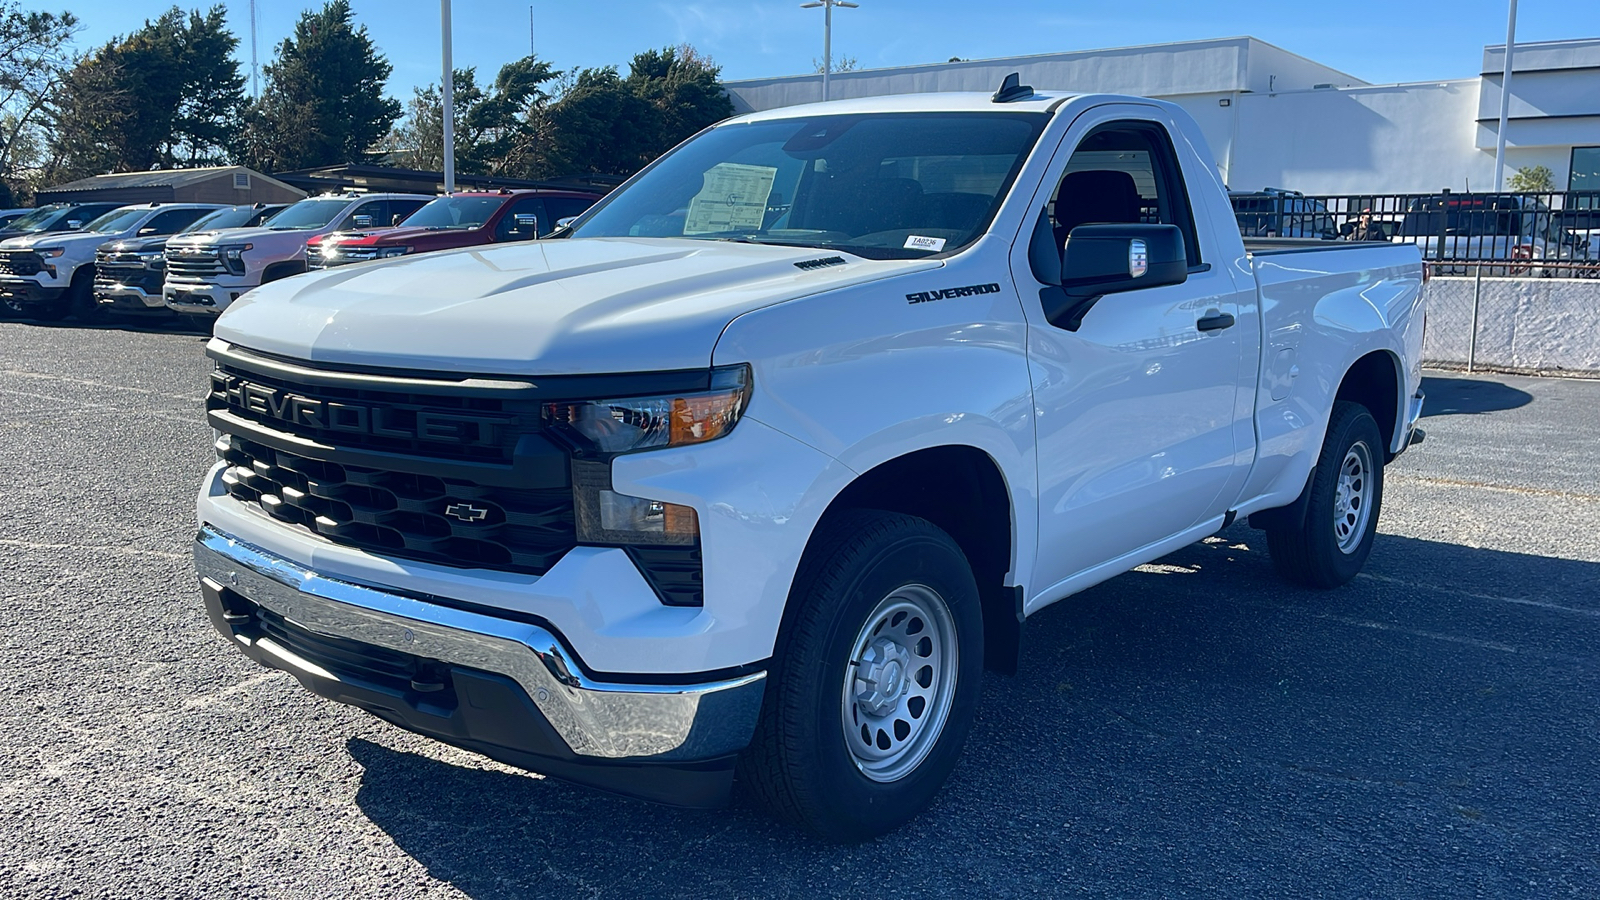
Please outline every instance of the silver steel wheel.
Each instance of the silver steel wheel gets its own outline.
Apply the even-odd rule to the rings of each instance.
[[[1336,489],[1334,533],[1340,551],[1347,555],[1354,553],[1360,545],[1370,519],[1374,486],[1373,482],[1374,472],[1371,452],[1365,441],[1358,441],[1348,450],[1340,467]]]
[[[924,585],[907,585],[892,592],[875,607],[854,641],[844,681],[841,710],[844,739],[855,765],[866,777],[878,782],[893,782],[911,773],[926,757],[941,735],[954,700],[958,667],[958,649],[953,618],[944,599],[934,590]]]

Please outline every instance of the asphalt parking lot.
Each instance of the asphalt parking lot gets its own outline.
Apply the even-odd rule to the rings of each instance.
[[[212,456],[199,405],[208,365],[196,334],[48,326],[0,321],[0,851],[0,895],[106,897],[942,897],[947,896],[1596,897],[1600,871],[1600,382],[1434,373],[1429,379],[1428,441],[1390,469],[1380,540],[1364,575],[1337,593],[1299,591],[1274,578],[1258,534],[1241,525],[1031,618],[1020,675],[988,678],[981,714],[962,764],[931,812],[891,836],[854,848],[816,844],[745,809],[692,813],[621,800],[529,775],[406,733],[303,691],[289,676],[261,669],[228,648],[207,624],[189,566],[194,491]]]

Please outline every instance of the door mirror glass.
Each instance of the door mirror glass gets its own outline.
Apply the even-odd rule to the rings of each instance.
[[[1076,332],[1091,308],[1103,295],[1147,288],[1180,284],[1186,281],[1188,272],[1187,254],[1181,230],[1173,225],[1147,224],[1117,224],[1113,225],[1079,225],[1070,232],[1062,251],[1060,287],[1042,292],[1046,315],[1053,325]]]

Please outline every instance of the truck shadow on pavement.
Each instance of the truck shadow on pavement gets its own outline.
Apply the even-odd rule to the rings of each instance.
[[[1429,895],[1551,896],[1582,893],[1600,878],[1600,829],[1591,813],[1600,794],[1595,698],[1600,690],[1600,564],[1382,535],[1364,574],[1335,592],[1290,587],[1273,574],[1260,533],[1239,525],[1030,618],[1020,675],[987,678],[978,720],[961,763],[932,810],[898,832],[860,846],[821,845],[742,806],[710,812],[663,808],[501,770],[460,766],[356,738],[346,746],[365,771],[355,800],[366,815],[434,876],[474,898],[537,896],[842,896],[846,895],[975,896],[1076,893],[1147,897],[1224,890],[1230,896]]]
[[[1426,395],[1422,417],[1446,415],[1480,414],[1519,408],[1533,401],[1532,395],[1502,382],[1461,377],[1423,377],[1421,387]]]

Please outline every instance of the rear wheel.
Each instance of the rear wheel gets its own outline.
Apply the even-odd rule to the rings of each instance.
[[[1368,410],[1357,403],[1336,402],[1315,473],[1310,483],[1304,521],[1297,523],[1276,523],[1265,531],[1274,568],[1287,579],[1309,587],[1332,588],[1345,584],[1361,571],[1372,549],[1382,501],[1384,448],[1380,431]]]
[[[776,654],[757,733],[739,763],[740,782],[773,814],[831,840],[862,840],[894,829],[925,809],[956,763],[973,719],[982,673],[982,619],[976,585],[964,554],[948,535],[923,519],[885,512],[853,511],[835,518],[808,551],[789,601],[798,605]]]

